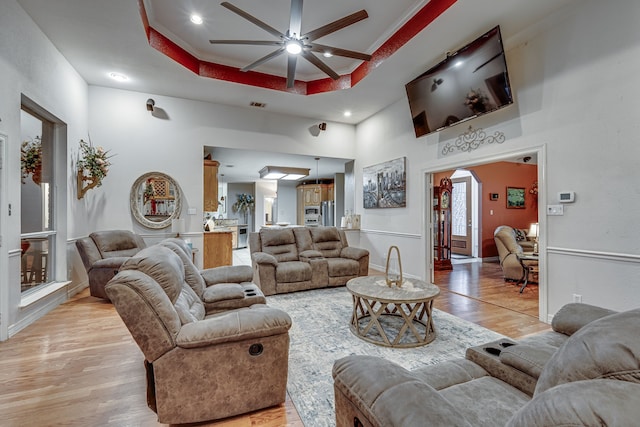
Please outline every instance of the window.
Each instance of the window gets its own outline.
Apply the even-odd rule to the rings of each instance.
[[[22,174],[21,197],[21,292],[27,293],[43,285],[53,281],[56,230],[53,205],[54,174],[54,124],[24,105],[21,111],[21,170]]]

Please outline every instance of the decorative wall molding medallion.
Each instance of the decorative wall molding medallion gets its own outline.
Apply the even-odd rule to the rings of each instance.
[[[482,128],[474,129],[470,125],[468,130],[462,134],[458,136],[454,143],[448,143],[443,147],[442,152],[443,156],[449,154],[455,150],[470,152],[478,148],[483,144],[502,143],[507,139],[502,131],[497,131],[492,135],[488,137]]]

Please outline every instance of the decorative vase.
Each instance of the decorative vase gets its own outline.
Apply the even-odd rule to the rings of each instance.
[[[388,251],[387,259],[386,264],[385,276],[386,284],[390,287],[394,285],[399,288],[403,285],[403,280],[401,260],[399,249],[397,246],[391,246]],[[392,256],[392,251],[395,249],[397,256]]]

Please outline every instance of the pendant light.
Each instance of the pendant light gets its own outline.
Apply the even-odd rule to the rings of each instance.
[[[320,189],[318,185],[319,183],[319,162],[320,158],[319,157],[315,157],[316,163],[316,187],[314,191],[317,193],[321,192],[320,191]]]

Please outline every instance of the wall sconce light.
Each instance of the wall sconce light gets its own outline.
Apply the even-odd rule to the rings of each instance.
[[[146,107],[147,111],[153,112],[154,110],[155,101],[153,99],[149,98],[146,102]]]

